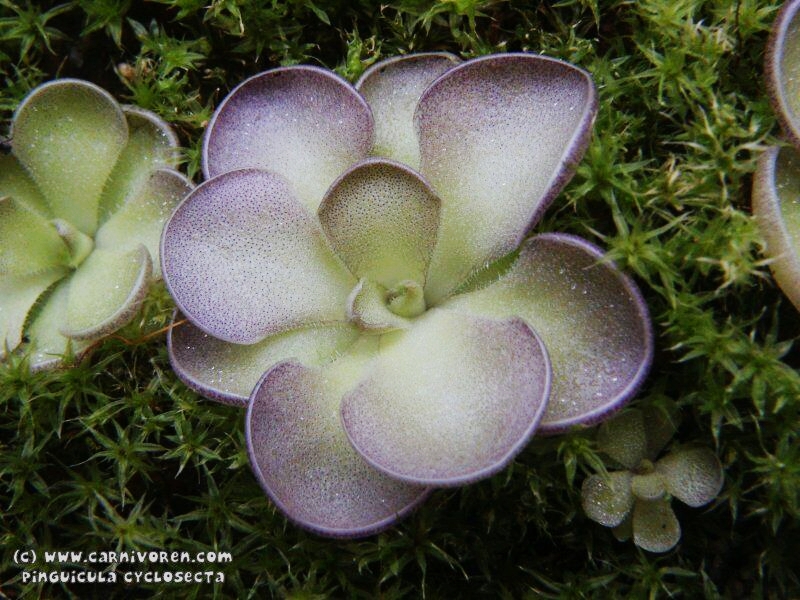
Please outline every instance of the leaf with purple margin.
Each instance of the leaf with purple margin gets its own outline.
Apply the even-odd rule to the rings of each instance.
[[[462,61],[450,53],[437,52],[433,53],[419,53],[391,58],[378,62],[365,71],[355,86],[371,107],[375,123],[375,139],[372,150],[373,155],[388,157],[399,161],[415,169],[419,168],[419,144],[414,126],[414,112],[422,94],[429,85],[445,72]]]
[[[539,431],[558,432],[578,424],[589,424],[599,421],[621,406],[636,392],[650,365],[653,349],[652,333],[648,310],[635,284],[611,263],[604,261],[601,250],[579,238],[561,234],[543,234],[530,239],[522,247],[518,258],[509,271],[488,287],[451,298],[443,306],[497,318],[517,316],[525,320],[543,340],[553,367],[553,385],[547,409]]]
[[[779,285],[798,310],[800,310],[800,221],[800,156],[797,151],[790,147],[781,148],[773,147],[764,152],[759,160],[753,183],[752,199],[753,209],[760,231],[766,242],[765,252],[772,260],[770,267]]]
[[[408,279],[424,286],[431,255],[436,244],[439,222],[440,202],[428,185],[412,170],[401,164],[380,159],[370,159],[356,165],[345,173],[333,184],[320,205],[318,213],[323,230],[336,253],[356,277],[369,279],[388,288]]]
[[[15,155],[31,175],[51,207],[55,217],[65,219],[87,235],[93,235],[98,225],[98,205],[104,185],[128,139],[128,128],[126,120],[118,104],[106,91],[85,81],[62,79],[47,83],[35,89],[19,106],[13,120],[12,147]]]
[[[263,374],[278,362],[290,360],[309,366],[317,366],[329,361],[341,354],[357,340],[358,333],[354,326],[345,323],[290,331],[271,336],[260,342],[250,345],[234,344],[222,341],[210,336],[187,321],[170,328],[167,340],[170,362],[175,372],[187,385],[205,396],[218,401],[240,406],[246,405],[249,396]],[[179,313],[173,318],[173,325],[185,318]]]
[[[415,122],[420,142],[420,171],[442,199],[442,221],[439,240],[431,265],[430,283],[426,291],[430,304],[439,303],[474,272],[514,250],[573,174],[575,166],[585,151],[596,112],[595,86],[586,72],[565,62],[532,54],[506,54],[476,59],[450,69],[423,93],[415,114]]]
[[[367,156],[372,145],[373,121],[369,106],[353,87],[330,71],[310,66],[296,66],[276,69],[254,76],[237,86],[220,104],[206,130],[203,148],[203,170],[207,179],[233,170],[254,168],[272,171],[286,178],[295,194],[311,212],[315,211],[331,183],[352,164]]]
[[[311,531],[333,537],[357,537],[374,533],[392,525],[427,497],[428,489],[395,480],[370,467],[351,447],[342,429],[339,414],[340,399],[362,376],[365,358],[356,350],[332,364],[330,368],[308,368],[294,362],[280,363],[264,376],[253,392],[246,416],[246,434],[251,464],[263,488],[280,509],[292,520]],[[369,344],[377,343],[376,338],[368,338]]]
[[[690,506],[695,507],[702,506],[710,502],[717,496],[723,485],[723,471],[717,456],[709,448],[682,448],[675,450],[656,463],[656,470],[663,478],[666,489],[670,494]]]
[[[329,248],[317,221],[295,197],[287,182],[280,176],[265,171],[245,170],[221,175],[201,185],[188,195],[165,226],[161,246],[162,272],[168,287],[180,310],[198,327],[222,340],[237,343],[255,343],[274,333],[346,319],[347,298],[356,282]]]
[[[393,477],[416,483],[441,486],[462,484],[486,477],[504,468],[527,443],[535,430],[546,404],[550,386],[550,368],[546,352],[536,335],[519,319],[496,320],[434,309],[417,318],[410,329],[382,336],[376,363],[364,380],[343,398],[342,421],[353,446],[372,465]]]

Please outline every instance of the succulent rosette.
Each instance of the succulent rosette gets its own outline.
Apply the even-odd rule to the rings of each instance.
[[[588,477],[584,482],[581,490],[584,510],[588,517],[605,526],[614,528],[614,534],[621,542],[632,537],[636,545],[649,552],[666,552],[677,544],[681,535],[680,523],[670,505],[673,497],[692,507],[699,507],[710,503],[719,493],[723,484],[723,471],[717,456],[708,448],[688,445],[676,448],[660,459],[656,459],[676,430],[676,417],[655,408],[642,410],[632,409],[601,425],[598,432],[598,448],[625,469]]]
[[[766,78],[768,95],[786,137],[791,145],[770,148],[760,157],[754,180],[752,197],[753,211],[766,242],[765,254],[772,259],[770,265],[778,285],[800,311],[800,153],[800,54],[800,1],[794,0],[783,4],[773,25],[766,53]]]
[[[649,315],[636,286],[591,244],[571,235],[543,234],[526,239],[536,221],[566,183],[587,146],[596,110],[595,88],[587,72],[559,60],[528,54],[492,55],[462,63],[450,54],[430,53],[391,59],[372,66],[354,87],[327,70],[306,66],[274,69],[244,81],[220,104],[207,129],[203,149],[204,182],[185,199],[164,228],[161,253],[166,282],[188,324],[172,329],[168,342],[172,366],[186,383],[208,397],[247,407],[246,434],[252,467],[268,495],[289,518],[314,532],[341,537],[366,535],[390,525],[417,505],[432,487],[459,485],[489,476],[506,466],[537,431],[555,432],[601,420],[632,396],[648,369],[653,348]]]
[[[105,91],[86,81],[63,79],[44,84],[31,92],[17,108],[12,121],[10,152],[0,155],[0,358],[26,340],[32,369],[58,366],[66,354],[83,352],[92,342],[118,329],[134,316],[146,294],[152,278],[160,276],[159,241],[164,222],[191,187],[185,177],[168,167],[174,162],[177,139],[169,127],[154,114],[135,107],[121,106]]]

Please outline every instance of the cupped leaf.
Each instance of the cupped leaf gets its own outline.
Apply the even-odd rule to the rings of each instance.
[[[569,235],[545,234],[530,239],[523,246],[518,258],[509,271],[497,281],[482,289],[451,298],[444,306],[496,317],[519,316],[531,325],[544,342],[553,367],[553,386],[545,415],[539,431],[557,432],[578,424],[590,424],[603,419],[633,396],[649,369],[653,350],[652,330],[648,310],[635,284],[611,263],[604,260],[600,250],[582,239]]]
[[[346,319],[345,313],[348,295],[356,282],[330,250],[316,220],[296,198],[285,179],[273,173],[253,170],[244,170],[224,174],[206,182],[189,194],[165,226],[161,246],[163,277],[180,310],[198,327],[222,340],[237,343],[254,343],[281,331]]]
[[[22,342],[23,329],[28,315],[37,300],[56,282],[69,272],[64,268],[59,268],[28,275],[10,275],[0,276],[0,358],[5,355],[7,349],[12,350]]]
[[[236,169],[255,168],[272,171],[286,178],[295,194],[311,211],[315,211],[329,185],[349,166],[367,155],[372,145],[373,123],[370,108],[355,89],[330,71],[310,66],[295,66],[267,71],[245,81],[232,91],[219,106],[207,128],[203,146],[203,170],[207,179]]]
[[[13,154],[0,154],[0,197],[11,197],[31,210],[46,219],[52,218],[52,212],[44,197],[34,182]]]
[[[60,333],[65,324],[65,316],[68,311],[69,295],[72,277],[67,277],[46,293],[41,300],[41,307],[36,307],[34,316],[26,330],[26,334],[30,342],[28,347],[30,364],[32,371],[55,368],[62,364],[64,357],[79,356],[91,346],[91,342],[86,340],[69,339]]]
[[[158,169],[175,166],[178,158],[178,139],[169,125],[154,113],[132,106],[122,106],[128,124],[129,132],[128,140],[115,165],[103,190],[99,208],[101,223],[124,205],[129,197],[141,194],[140,188],[146,185],[152,173]]]
[[[645,457],[647,445],[643,418],[641,410],[631,409],[601,424],[598,430],[597,439],[598,448],[625,467],[629,469],[636,469]]]
[[[92,340],[106,336],[130,321],[138,310],[148,292],[152,273],[152,261],[146,248],[140,245],[132,250],[123,252],[95,249],[71,277],[65,322],[60,330],[62,334],[73,339]]]
[[[127,197],[127,201],[99,228],[95,239],[97,248],[113,250],[120,252],[133,249],[141,244],[145,246],[153,259],[153,277],[161,278],[161,269],[159,257],[159,249],[161,234],[165,223],[175,209],[193,187],[186,177],[174,170],[161,169],[153,172]]]
[[[331,537],[357,537],[372,534],[391,525],[411,511],[429,494],[426,488],[397,481],[372,468],[351,447],[341,427],[339,408],[341,398],[360,376],[362,368],[344,356],[327,369],[309,368],[294,362],[280,363],[264,376],[254,391],[247,411],[246,430],[249,455],[253,469],[263,488],[285,515],[307,529]]]
[[[796,147],[800,148],[800,0],[787,0],[783,5],[775,20],[768,40],[765,67],[767,88],[771,102],[783,129]]]
[[[47,83],[35,89],[19,106],[13,119],[12,146],[14,153],[31,175],[51,207],[54,216],[70,222],[88,235],[93,235],[98,225],[98,205],[104,185],[128,139],[128,125],[120,107],[108,93],[91,83],[69,79],[62,79]]]
[[[347,314],[350,321],[363,330],[375,333],[383,333],[398,329],[406,329],[412,325],[412,321],[389,310],[386,299],[387,293],[386,287],[362,278],[353,290],[348,300]]]
[[[462,61],[450,53],[419,53],[391,58],[377,63],[367,69],[355,85],[371,107],[375,122],[375,137],[372,151],[373,155],[388,157],[399,161],[415,169],[419,169],[419,144],[414,127],[413,116],[421,95],[429,85],[445,72]]]
[[[371,159],[356,165],[340,177],[327,193],[319,208],[319,216],[322,227],[334,250],[356,277],[369,279],[386,287],[391,287],[406,279],[424,285],[430,258],[436,243],[439,218],[440,202],[428,185],[413,171],[403,165],[381,159]]]
[[[668,501],[664,499],[652,500],[645,500],[637,499],[634,504],[633,515],[633,538],[636,545],[645,550],[658,553],[670,551],[678,542],[681,534],[680,525]]]
[[[634,501],[631,491],[631,473],[627,471],[608,472],[607,476],[591,475],[583,482],[581,490],[582,504],[585,513],[590,519],[607,527],[615,527],[621,524],[629,513]]]
[[[358,452],[375,467],[393,477],[421,484],[441,486],[457,485],[484,478],[504,468],[530,439],[543,413],[550,387],[550,365],[541,342],[528,326],[519,319],[497,320],[433,309],[420,316],[409,330],[386,334],[380,338],[380,351],[375,364],[367,376],[342,402],[342,421],[349,438]]]
[[[663,477],[666,489],[670,494],[690,506],[695,507],[702,506],[712,501],[719,493],[723,484],[723,472],[719,461],[714,452],[707,448],[681,448],[672,452],[656,463],[656,470]]]
[[[308,366],[320,365],[343,353],[358,338],[358,332],[352,325],[340,324],[295,330],[271,336],[256,344],[244,345],[225,342],[208,335],[190,323],[178,312],[173,319],[173,326],[167,335],[167,344],[171,365],[181,380],[194,390],[211,399],[234,405],[245,406],[252,391],[264,373],[276,364],[290,359]]]
[[[0,277],[12,275],[27,275],[67,265],[70,258],[68,248],[53,224],[49,223],[41,216],[13,198],[5,197],[0,199]]]
[[[439,303],[472,273],[515,249],[572,175],[588,144],[597,105],[594,84],[586,72],[560,60],[526,54],[507,54],[479,58],[450,69],[423,93],[415,114],[421,156],[420,171],[442,199],[442,219],[438,243],[431,265],[430,281],[426,293],[430,304]]]
[[[760,231],[766,242],[765,252],[772,260],[770,266],[779,285],[798,310],[800,310],[800,215],[800,154],[792,148],[787,147],[781,148],[773,147],[764,152],[759,160],[753,183],[752,201],[753,209]]]

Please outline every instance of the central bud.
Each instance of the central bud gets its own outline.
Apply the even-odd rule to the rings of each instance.
[[[69,253],[69,259],[68,266],[74,269],[78,267],[88,256],[94,248],[94,243],[92,238],[82,232],[73,225],[67,221],[62,219],[54,219],[51,222],[55,227],[59,235],[67,246]]]
[[[386,292],[386,305],[389,310],[396,315],[407,318],[413,318],[425,312],[426,307],[423,288],[417,282],[410,280],[405,280],[400,283]]]

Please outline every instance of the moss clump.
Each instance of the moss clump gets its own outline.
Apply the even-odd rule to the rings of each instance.
[[[792,597],[800,594],[796,564],[800,546],[800,379],[794,339],[800,334],[800,317],[775,286],[761,254],[762,243],[749,212],[751,175],[761,148],[776,143],[777,127],[765,97],[761,75],[764,44],[777,4],[752,0],[565,0],[556,4],[518,0],[399,1],[389,4],[333,0],[256,2],[252,0],[130,2],[126,0],[82,0],[41,11],[37,4],[13,0],[0,6],[0,107],[5,125],[25,92],[54,75],[86,78],[109,89],[117,98],[156,111],[180,132],[188,171],[196,176],[202,129],[217,102],[243,78],[272,66],[303,62],[330,66],[351,80],[379,58],[412,51],[447,50],[466,57],[501,51],[533,50],[569,60],[591,71],[600,90],[600,112],[591,146],[575,178],[537,230],[572,231],[605,246],[619,265],[636,276],[656,321],[658,350],[652,373],[637,402],[644,406],[668,395],[682,406],[684,419],[675,439],[715,446],[726,470],[726,488],[709,510],[676,510],[684,532],[678,548],[664,555],[647,554],[620,542],[580,512],[580,484],[588,473],[603,469],[589,432],[535,440],[508,470],[486,482],[454,491],[441,491],[401,526],[358,543],[325,541],[287,524],[264,497],[246,465],[240,412],[197,398],[170,373],[161,330],[168,322],[172,304],[163,290],[152,293],[141,316],[72,371],[30,375],[23,359],[0,365],[0,524],[2,593],[10,597],[151,597],[155,591],[166,597],[468,597]],[[103,585],[24,583],[12,550],[33,547],[40,556],[44,549],[229,551],[233,562],[201,567],[224,572],[226,583]],[[106,565],[68,564],[62,570],[103,569]]]

